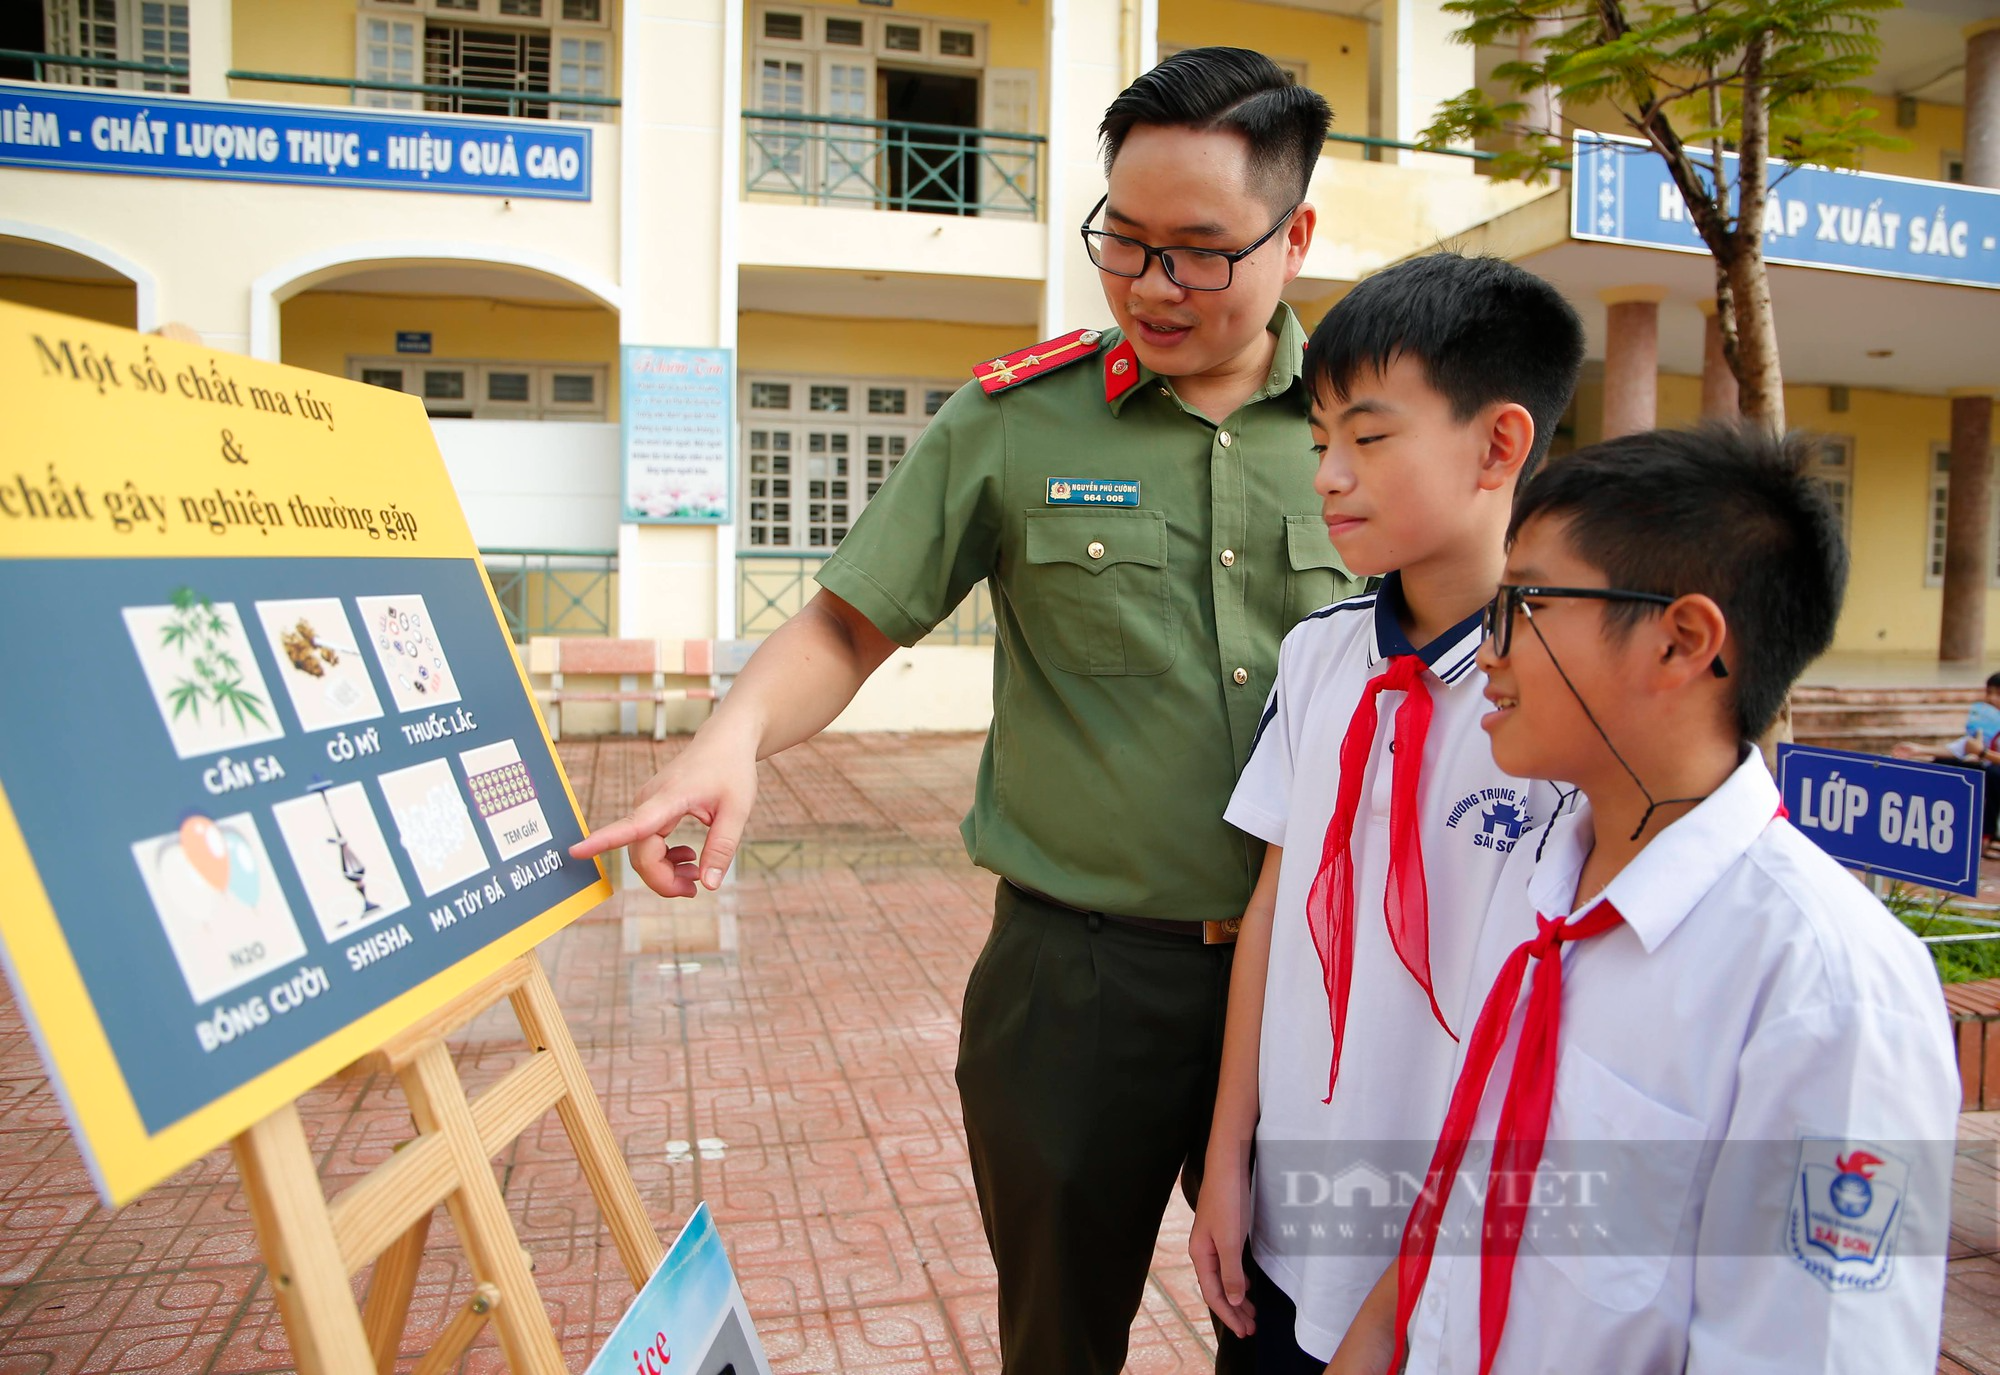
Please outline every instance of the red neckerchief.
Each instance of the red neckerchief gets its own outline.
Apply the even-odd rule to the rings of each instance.
[[[1481,1243],[1479,1375],[1488,1373],[1496,1355],[1511,1296],[1511,1280],[1528,1200],[1521,1190],[1491,1187],[1491,1181],[1505,1177],[1533,1179],[1541,1160],[1554,1094],[1561,1012],[1562,942],[1589,939],[1624,921],[1610,901],[1600,901],[1586,915],[1553,922],[1537,913],[1538,933],[1511,952],[1481,1008],[1422,1191],[1407,1220],[1399,1250],[1395,1350],[1389,1369],[1398,1369],[1406,1352],[1405,1333],[1425,1283],[1443,1214],[1495,1061],[1516,1007],[1525,966],[1536,959],[1520,1041],[1503,1104],[1489,1174]]]
[[[1326,1101],[1330,1104],[1339,1068],[1354,960],[1355,908],[1352,832],[1378,720],[1377,699],[1384,690],[1406,694],[1395,716],[1390,815],[1390,846],[1384,909],[1390,940],[1400,960],[1425,992],[1439,1025],[1452,1035],[1433,992],[1429,956],[1428,904],[1417,810],[1417,794],[1433,703],[1423,678],[1426,665],[1418,655],[1392,656],[1385,671],[1367,683],[1338,753],[1340,774],[1335,807],[1326,832],[1320,864],[1306,900],[1307,917],[1327,992],[1333,1044]]]

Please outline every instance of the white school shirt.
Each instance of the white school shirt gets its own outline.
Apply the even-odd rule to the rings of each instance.
[[[1324,1103],[1332,1046],[1328,993],[1305,913],[1337,795],[1339,750],[1367,682],[1386,670],[1389,656],[1422,653],[1433,708],[1418,791],[1419,828],[1428,892],[1431,973],[1438,1006],[1451,1018],[1464,999],[1478,930],[1508,851],[1550,816],[1556,791],[1509,776],[1496,766],[1478,720],[1489,709],[1475,655],[1481,640],[1480,617],[1471,616],[1419,651],[1410,645],[1393,608],[1401,605],[1400,581],[1391,573],[1378,591],[1335,604],[1298,623],[1282,644],[1276,683],[1247,766],[1225,814],[1232,824],[1283,849],[1262,1020],[1251,1242],[1256,1261],[1297,1306],[1296,1341],[1321,1360],[1330,1356],[1394,1251],[1413,1193],[1397,1179],[1420,1179],[1448,1102],[1454,1045],[1389,941],[1384,913],[1395,714],[1405,694],[1385,690],[1351,840],[1356,883],[1354,961],[1338,1084],[1331,1105]]]
[[[1930,1372],[1938,1349],[1959,1083],[1941,985],[1924,947],[1839,865],[1778,816],[1779,793],[1754,750],[1719,790],[1659,834],[1603,891],[1625,923],[1565,949],[1555,1095],[1541,1170],[1517,1258],[1495,1372],[1716,1372]],[[1484,1095],[1411,1331],[1410,1375],[1457,1375],[1479,1368],[1480,1266],[1476,1239],[1487,1164],[1527,1002],[1525,989]],[[1559,816],[1539,864],[1525,843],[1512,859],[1481,939],[1469,1020],[1509,952],[1535,930],[1535,916],[1567,917],[1589,846],[1589,811],[1582,805]]]

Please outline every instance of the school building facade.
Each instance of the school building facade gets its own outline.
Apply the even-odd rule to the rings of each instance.
[[[40,0],[0,20],[0,298],[145,329],[176,321],[213,345],[421,396],[518,637],[551,632],[724,639],[765,634],[811,595],[812,575],[941,402],[980,361],[1109,316],[1075,230],[1103,190],[1094,128],[1107,102],[1137,73],[1176,49],[1225,42],[1265,50],[1329,99],[1336,122],[1312,184],[1318,238],[1290,298],[1309,326],[1360,276],[1441,243],[1504,254],[1555,280],[1586,316],[1592,362],[1559,446],[1731,405],[1701,308],[1714,295],[1709,260],[1623,221],[1599,233],[1585,163],[1541,187],[1489,180],[1475,148],[1441,156],[1409,147],[1438,105],[1513,54],[1456,45],[1439,0],[524,0]],[[1950,589],[1975,639],[2000,647],[2000,485],[1990,483],[2000,220],[2000,188],[2000,28],[1978,0],[1915,0],[1883,19],[1885,55],[1870,98],[1903,150],[1869,154],[1860,176],[1778,211],[1772,253],[1792,243],[1806,264],[1772,269],[1791,423],[1818,431],[1856,555],[1838,651],[1936,658],[1949,541],[1982,540],[1983,581]],[[657,524],[628,505],[619,395],[627,346],[722,350],[733,366],[727,520]],[[877,675],[844,724],[895,729],[983,725],[992,665],[984,589],[930,639]],[[1619,215],[1671,217],[1629,156]],[[1973,473],[1985,521],[1950,522],[1952,473]],[[1616,130],[1610,119],[1578,109],[1572,124]]]

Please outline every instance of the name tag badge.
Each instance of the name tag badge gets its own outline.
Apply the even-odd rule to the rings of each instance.
[[[1046,504],[1136,507],[1140,504],[1140,482],[1136,480],[1053,478],[1048,480]]]

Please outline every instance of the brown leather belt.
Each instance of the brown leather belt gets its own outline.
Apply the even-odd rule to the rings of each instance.
[[[1124,915],[1076,907],[1007,878],[1007,884],[1021,894],[1042,904],[1079,915],[1103,921],[1191,940],[1198,938],[1205,945],[1229,944],[1236,941],[1241,917],[1218,921],[1173,920]]]

